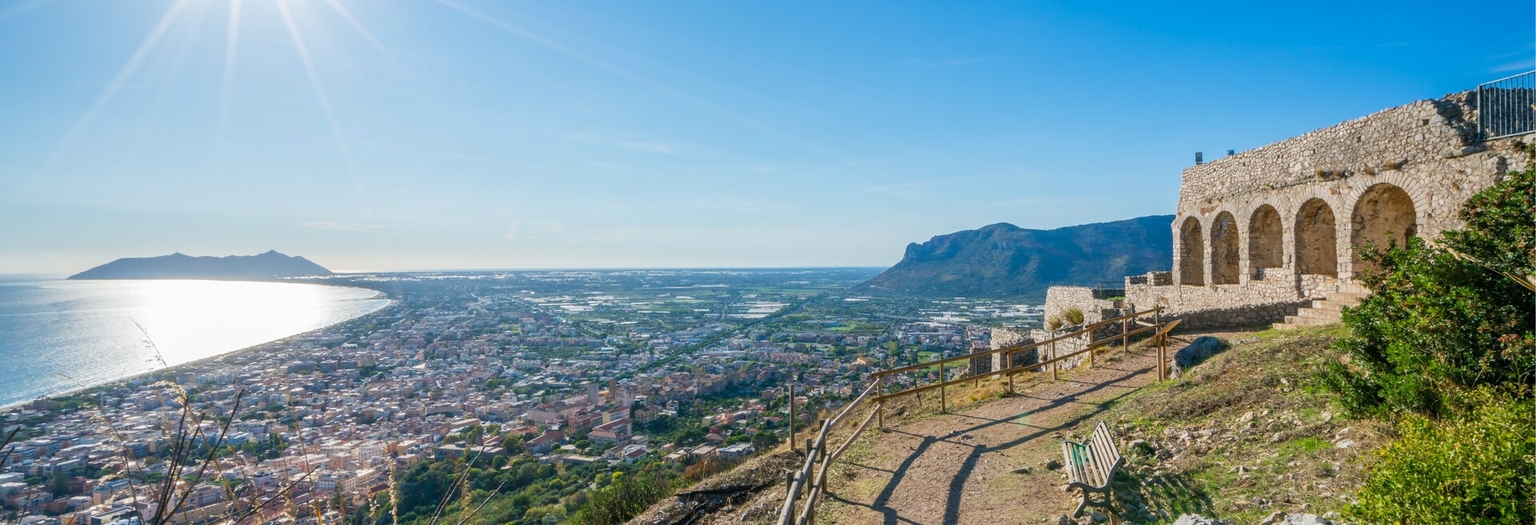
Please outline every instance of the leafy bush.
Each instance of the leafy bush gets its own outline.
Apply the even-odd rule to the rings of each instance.
[[[1520,524],[1536,522],[1532,507],[1536,486],[1536,433],[1529,418],[1536,407],[1527,401],[1488,403],[1459,421],[1436,422],[1420,415],[1408,415],[1399,424],[1402,437],[1380,449],[1369,480],[1357,495],[1357,502],[1346,510],[1350,521],[1362,523],[1499,523]],[[1485,394],[1472,396],[1486,401],[1498,395]]]
[[[653,471],[648,470],[628,475],[614,473],[612,482],[603,488],[589,492],[587,505],[581,508],[572,518],[572,523],[598,525],[615,525],[624,523],[642,512],[653,503],[671,494],[671,484],[669,480]]]
[[[1405,246],[1363,247],[1362,258],[1373,264],[1358,277],[1373,293],[1354,308],[1345,308],[1343,319],[1352,333],[1338,344],[1350,357],[1350,364],[1335,364],[1324,382],[1340,393],[1345,406],[1354,412],[1377,413],[1405,410],[1438,417],[1465,404],[1457,398],[1480,387],[1500,388],[1516,397],[1528,397],[1533,378],[1526,373],[1536,365],[1536,337],[1532,336],[1536,304],[1519,279],[1536,273],[1536,226],[1532,222],[1536,166],[1521,172],[1512,172],[1506,180],[1475,195],[1461,213],[1466,229],[1444,232],[1440,247],[1412,237]]]

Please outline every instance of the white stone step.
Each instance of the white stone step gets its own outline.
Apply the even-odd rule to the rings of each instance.
[[[1347,282],[1338,284],[1338,292],[1351,293],[1363,295],[1367,295],[1371,292],[1369,289],[1358,283],[1354,282]]]
[[[1330,321],[1336,322],[1341,319],[1341,311],[1336,310],[1303,308],[1298,310],[1297,317]]]
[[[1311,309],[1329,310],[1337,312],[1341,312],[1343,307],[1353,305],[1344,304],[1339,302],[1326,300],[1313,300],[1310,307]]]
[[[1333,319],[1329,319],[1294,316],[1286,316],[1284,322],[1291,325],[1308,326],[1322,326],[1336,323],[1339,320]]]
[[[1347,306],[1351,306],[1357,304],[1370,294],[1366,294],[1347,292],[1330,292],[1326,294],[1326,301],[1339,303]]]

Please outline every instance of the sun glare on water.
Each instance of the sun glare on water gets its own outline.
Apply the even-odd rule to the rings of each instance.
[[[212,283],[195,281],[152,281],[137,284],[144,302],[134,309],[133,319],[141,326],[167,363],[173,364],[205,357],[210,349],[246,346],[289,335],[292,327],[318,328],[325,325],[327,300],[322,288],[268,283]]]

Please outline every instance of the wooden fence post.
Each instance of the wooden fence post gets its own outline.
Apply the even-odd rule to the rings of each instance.
[[[877,403],[876,409],[878,414],[878,426],[882,429],[884,428],[883,421],[884,420],[883,411],[884,400],[880,399]],[[877,398],[884,396],[883,381],[884,376],[882,375],[877,377],[877,385],[876,390]]]
[[[789,441],[792,452],[796,451],[795,432],[795,419],[796,415],[795,408],[795,393],[794,386],[791,382],[788,387],[789,419]]]
[[[1058,362],[1053,362],[1050,364],[1053,381],[1058,380]],[[1056,342],[1053,340],[1050,347],[1051,351],[1051,355],[1050,359],[1054,359],[1057,357]],[[1052,332],[1053,338],[1054,340],[1054,332]]]
[[[945,363],[941,360],[939,364],[940,397],[941,403],[941,413],[947,413],[947,399],[946,394],[947,388],[943,385],[946,379],[946,370]]]

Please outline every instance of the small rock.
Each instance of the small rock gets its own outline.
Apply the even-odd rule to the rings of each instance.
[[[1248,411],[1238,418],[1237,423],[1246,423],[1252,421],[1255,415],[1255,411]]]
[[[1350,430],[1348,426],[1336,432],[1335,438],[1341,438],[1349,434]]]
[[[1022,474],[1026,475],[1032,473],[1032,469],[1029,467],[1026,466],[1013,470],[1012,473],[1017,474]]]
[[[1052,471],[1061,469],[1064,465],[1058,460],[1054,459],[1050,459],[1044,463],[1044,468]]]
[[[1230,522],[1222,520],[1217,520],[1193,514],[1182,514],[1173,523],[1173,525],[1230,525]]]
[[[1342,449],[1346,449],[1356,445],[1354,440],[1345,439],[1340,441],[1336,443],[1336,448]]]
[[[1050,518],[1048,517],[1044,519],[1044,523],[1054,523],[1057,525],[1070,525],[1074,522],[1069,516],[1065,515],[1060,515],[1055,518]]]
[[[1287,516],[1285,512],[1276,511],[1259,523],[1259,525],[1276,525],[1285,524]]]
[[[1284,432],[1277,432],[1271,437],[1270,442],[1273,443],[1277,443],[1284,440]]]
[[[1333,415],[1331,412],[1326,411],[1321,413],[1321,418],[1324,423],[1331,422]]]
[[[1096,511],[1090,511],[1088,515],[1094,523],[1103,523],[1109,521],[1108,517]]]
[[[1312,514],[1304,514],[1291,514],[1284,516],[1283,521],[1277,522],[1278,524],[1289,525],[1333,525],[1332,521]]]

